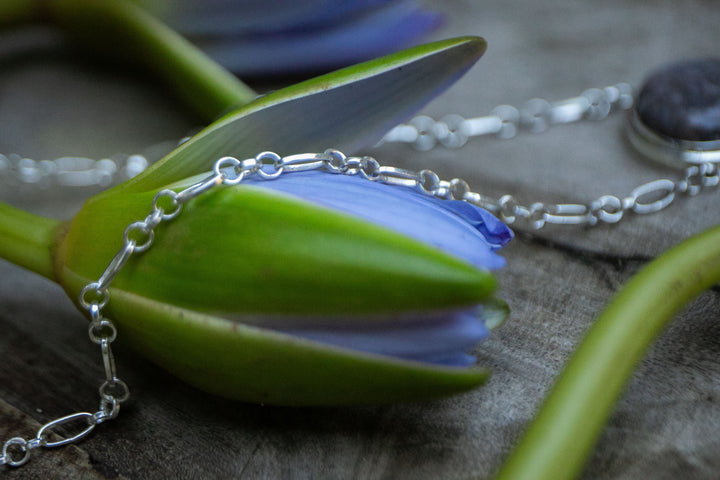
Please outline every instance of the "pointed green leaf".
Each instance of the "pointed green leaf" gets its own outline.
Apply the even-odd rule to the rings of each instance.
[[[385,132],[411,115],[461,76],[483,53],[486,45],[483,39],[476,37],[462,37],[419,46],[388,56],[343,69],[263,96],[216,121],[139,176],[111,190],[110,195],[122,191],[134,192],[150,190],[211,169],[214,161],[223,156],[250,157],[262,151],[271,150],[283,155],[337,148],[349,153],[379,141]]]

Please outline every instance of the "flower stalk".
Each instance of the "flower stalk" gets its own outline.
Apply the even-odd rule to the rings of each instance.
[[[60,221],[39,216],[15,208],[0,202],[0,257],[52,280],[55,278],[50,246],[54,243],[57,231],[61,224]]]
[[[559,480],[576,478],[581,471],[630,376],[652,342],[685,304],[701,292],[720,282],[720,226],[697,235],[677,246],[649,264],[624,287],[596,321],[566,366],[536,417],[498,475],[497,480]]]
[[[180,97],[206,121],[211,121],[230,109],[247,103],[257,96],[255,92],[230,73],[210,59],[189,42],[139,7],[126,0],[99,1],[77,0],[47,0],[44,4],[43,16],[53,24],[62,28],[80,41],[83,46],[98,49],[104,54],[112,54],[114,58],[122,58],[141,65],[154,73],[171,86]]]

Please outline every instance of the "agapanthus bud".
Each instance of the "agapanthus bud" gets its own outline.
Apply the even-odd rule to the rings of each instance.
[[[154,247],[129,262],[114,281],[108,311],[129,343],[180,377],[200,387],[222,395],[262,402],[292,404],[361,403],[432,397],[466,389],[484,380],[484,370],[461,368],[473,360],[466,354],[487,334],[479,306],[491,297],[496,282],[487,270],[503,264],[493,251],[510,239],[509,229],[485,212],[399,188],[348,177],[317,172],[289,174],[273,181],[218,188],[187,203],[180,216],[157,229]],[[146,214],[155,192],[98,196],[89,202],[69,225],[56,254],[58,278],[72,296],[100,274],[118,246],[125,226]]]

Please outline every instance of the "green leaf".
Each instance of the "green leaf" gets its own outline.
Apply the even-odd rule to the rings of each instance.
[[[111,190],[107,194],[147,191],[211,169],[216,159],[225,156],[247,158],[268,150],[284,155],[336,148],[350,153],[379,141],[386,131],[410,116],[460,77],[484,52],[486,45],[483,39],[476,37],[463,37],[423,45],[321,76],[261,97],[216,121],[140,175]]]

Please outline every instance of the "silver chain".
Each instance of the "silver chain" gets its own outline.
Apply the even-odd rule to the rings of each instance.
[[[0,178],[7,178],[12,182],[36,185],[40,187],[48,187],[52,185],[57,185],[71,187],[108,186],[122,182],[142,172],[147,168],[149,163],[145,156],[139,154],[129,155],[119,155],[99,160],[82,157],[64,157],[51,160],[35,160],[16,154],[0,155]]]
[[[534,204],[528,208],[519,205],[508,195],[494,201],[471,191],[464,180],[455,178],[449,181],[442,180],[431,170],[412,171],[390,166],[382,166],[372,157],[347,157],[338,150],[328,150],[321,154],[309,153],[282,157],[272,152],[262,152],[255,157],[241,161],[233,157],[223,157],[215,163],[212,174],[203,180],[177,192],[169,189],[160,190],[153,199],[151,210],[144,220],[131,223],[124,230],[121,247],[97,280],[84,286],[79,295],[79,304],[88,312],[91,319],[88,332],[92,341],[100,345],[106,377],[99,389],[100,407],[96,413],[79,412],[50,421],[41,427],[33,439],[12,438],[5,442],[0,459],[0,465],[20,466],[28,462],[32,449],[57,447],[77,442],[92,432],[96,425],[117,417],[121,403],[129,399],[129,388],[117,375],[114,358],[110,346],[118,334],[112,321],[101,314],[109,299],[109,288],[113,280],[133,254],[141,253],[149,249],[155,239],[155,230],[162,222],[172,220],[180,214],[184,204],[218,185],[237,185],[252,174],[263,180],[272,180],[286,173],[319,170],[335,174],[356,175],[367,180],[400,187],[410,188],[435,198],[460,200],[492,210],[508,223],[523,221],[535,230],[549,223],[594,225],[599,222],[616,223],[627,210],[640,214],[658,211],[671,203],[677,193],[696,194],[706,187],[719,185],[720,177],[717,167],[711,164],[690,167],[681,181],[657,180],[638,187],[626,198],[604,196],[589,205],[562,204],[558,205]],[[51,442],[48,435],[58,427],[80,423],[79,432]],[[644,197],[662,192],[662,198],[647,202]]]
[[[552,103],[540,98],[529,100],[522,109],[509,105],[501,105],[494,108],[489,115],[466,119],[456,114],[445,115],[439,122],[425,115],[413,118],[409,123],[396,126],[385,135],[381,143],[407,143],[422,151],[430,150],[439,144],[449,148],[461,148],[470,138],[494,135],[499,138],[508,139],[515,137],[520,130],[539,134],[554,125],[571,123],[583,120],[602,120],[612,112],[631,109],[633,102],[633,89],[628,83],[620,83],[600,89],[596,88],[588,89],[579,96]]]
[[[463,180],[440,181],[435,173],[429,170],[415,172],[393,167],[381,167],[372,159],[378,170],[366,178],[391,184],[415,187],[439,197],[464,200],[489,210],[507,223],[523,229],[537,230],[548,224],[577,225],[595,225],[599,223],[618,223],[626,213],[645,214],[657,212],[668,206],[679,194],[696,195],[706,188],[718,186],[718,168],[716,163],[699,164],[686,168],[683,176],[676,180],[660,179],[637,186],[628,196],[604,195],[586,204],[558,204],[535,202],[528,206],[520,205],[512,195],[503,195],[496,199],[472,192]],[[380,143],[404,143],[413,145],[416,149],[425,151],[440,145],[450,148],[460,148],[471,138],[493,135],[505,139],[513,138],[520,131],[540,133],[555,125],[571,123],[586,120],[602,120],[612,113],[630,109],[633,104],[633,89],[628,83],[620,83],[606,87],[590,89],[575,97],[552,103],[538,97],[529,101],[521,109],[506,104],[495,107],[489,115],[467,119],[455,114],[447,115],[438,121],[426,116],[418,116],[406,124],[399,125],[388,132]],[[44,184],[52,183],[71,186],[106,185],[132,177],[145,169],[148,162],[143,155],[133,155],[122,158],[96,161],[85,158],[66,157],[53,160],[36,161],[16,155],[0,155],[0,176],[9,176],[23,183]],[[358,165],[349,165],[347,169],[351,172],[358,170]]]
[[[602,120],[612,112],[627,110],[633,106],[633,88],[625,82],[599,89],[589,89],[576,97],[553,103],[538,98],[530,100],[522,109],[507,105],[501,105],[493,109],[489,115],[467,119],[455,114],[447,115],[438,121],[426,116],[415,117],[409,123],[399,125],[388,132],[380,143],[405,143],[413,145],[417,150],[426,151],[440,145],[449,148],[462,148],[470,138],[493,135],[503,139],[513,138],[521,130],[539,134],[554,125],[571,123],[583,120]],[[492,199],[470,191],[462,180],[455,179],[448,183],[437,183],[439,193],[454,183],[463,185],[461,192],[452,192],[453,197],[464,200],[487,209],[509,224],[513,224],[526,229],[537,230],[548,224],[579,225],[593,226],[599,223],[618,223],[628,211],[638,214],[655,213],[667,207],[679,194],[696,195],[706,188],[719,186],[720,180],[717,162],[687,166],[682,177],[674,181],[669,179],[659,179],[637,186],[628,196],[604,195],[587,204],[556,204],[536,202],[527,207],[519,204],[511,194]]]

